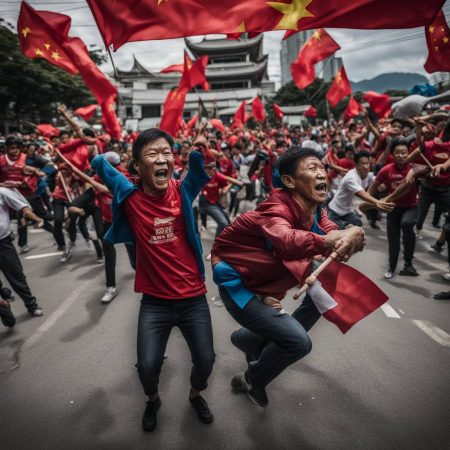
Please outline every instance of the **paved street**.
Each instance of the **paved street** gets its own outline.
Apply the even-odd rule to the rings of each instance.
[[[214,423],[208,426],[199,422],[188,401],[190,359],[186,344],[177,329],[172,332],[163,369],[160,390],[163,403],[155,432],[146,435],[139,424],[146,403],[135,368],[136,329],[139,298],[133,291],[133,274],[123,246],[118,246],[118,296],[108,305],[99,304],[104,288],[103,266],[96,264],[94,255],[81,240],[72,259],[62,266],[57,255],[44,256],[55,252],[50,235],[44,231],[30,234],[32,251],[22,257],[29,283],[45,313],[42,318],[29,318],[19,297],[12,305],[18,324],[11,330],[0,328],[0,446],[4,449],[121,449],[125,448],[182,449],[446,449],[450,448],[450,302],[432,300],[433,293],[450,288],[439,276],[447,268],[446,255],[437,255],[426,250],[439,232],[428,226],[424,231],[425,240],[418,242],[415,264],[421,276],[416,278],[398,276],[386,283],[382,277],[386,267],[387,245],[384,220],[381,231],[367,230],[367,250],[352,259],[352,265],[371,277],[390,297],[389,303],[343,335],[334,325],[322,318],[312,331],[313,351],[286,371],[268,387],[269,405],[267,409],[258,408],[245,397],[231,393],[230,382],[233,375],[245,368],[243,355],[230,343],[229,337],[236,325],[219,301],[211,300],[217,293],[208,269],[207,280],[217,357],[209,387],[205,394],[215,415]],[[205,255],[211,247],[212,230],[204,234]],[[293,311],[296,303],[289,298],[284,309]]]

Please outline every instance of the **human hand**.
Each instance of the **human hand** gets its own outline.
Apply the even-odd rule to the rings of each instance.
[[[57,107],[57,111],[64,115],[67,113],[67,109],[66,105],[62,104]]]
[[[391,202],[387,202],[383,200],[378,200],[376,203],[376,208],[384,212],[391,212],[395,206],[395,203]]]
[[[433,177],[439,177],[441,173],[441,172],[446,170],[443,164],[438,164],[432,168],[431,175]]]
[[[344,262],[348,261],[348,260],[353,254],[363,250],[366,242],[365,239],[365,235],[363,229],[359,227],[353,226],[344,230],[343,236],[336,242],[334,250],[338,255],[337,260]]]
[[[86,213],[85,213],[84,209],[73,206],[70,206],[68,209],[68,210],[70,214],[74,214],[82,216],[85,216]]]
[[[284,308],[283,307],[280,301],[277,299],[273,297],[268,296],[263,298],[263,303],[273,308],[277,311],[279,312],[280,311]]]

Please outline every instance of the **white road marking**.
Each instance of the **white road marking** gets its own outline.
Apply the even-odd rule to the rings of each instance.
[[[450,347],[450,335],[438,327],[429,322],[430,321],[414,320],[412,321],[423,331],[436,342],[441,345],[446,347]]]
[[[31,260],[44,258],[58,255],[62,255],[62,252],[58,251],[60,252],[54,252],[42,254],[28,256],[24,258],[27,260]]]
[[[78,298],[82,294],[84,290],[88,285],[90,281],[86,281],[80,285],[66,300],[62,302],[59,306],[48,318],[48,319],[39,326],[34,334],[27,339],[24,343],[22,349],[27,350],[33,346],[61,317],[72,305]]]
[[[403,315],[406,313],[401,309],[399,309],[399,312]]]
[[[30,228],[32,229],[28,229],[28,232],[31,234],[43,233],[45,230],[41,228],[39,229],[34,229]]]
[[[380,306],[385,315],[389,318],[395,318],[400,319],[401,317],[396,311],[393,307],[386,303]]]

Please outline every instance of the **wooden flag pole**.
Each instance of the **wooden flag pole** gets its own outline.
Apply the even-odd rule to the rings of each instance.
[[[293,297],[294,300],[296,300],[307,291],[308,288],[315,282],[317,278],[328,265],[338,257],[337,252],[333,252],[317,269],[312,272],[310,276],[306,279],[305,284],[297,291]]]

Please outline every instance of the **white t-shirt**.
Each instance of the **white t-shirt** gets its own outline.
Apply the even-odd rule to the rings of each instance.
[[[10,225],[9,208],[19,211],[26,207],[30,207],[30,205],[23,195],[15,189],[0,187],[0,239],[6,238],[11,232]]]
[[[374,181],[375,177],[371,171],[366,178],[362,179],[355,168],[347,172],[347,174],[343,177],[338,190],[336,194],[328,205],[330,209],[340,216],[343,216],[352,212],[353,210],[353,198],[356,193],[362,190],[366,190],[370,184]]]

